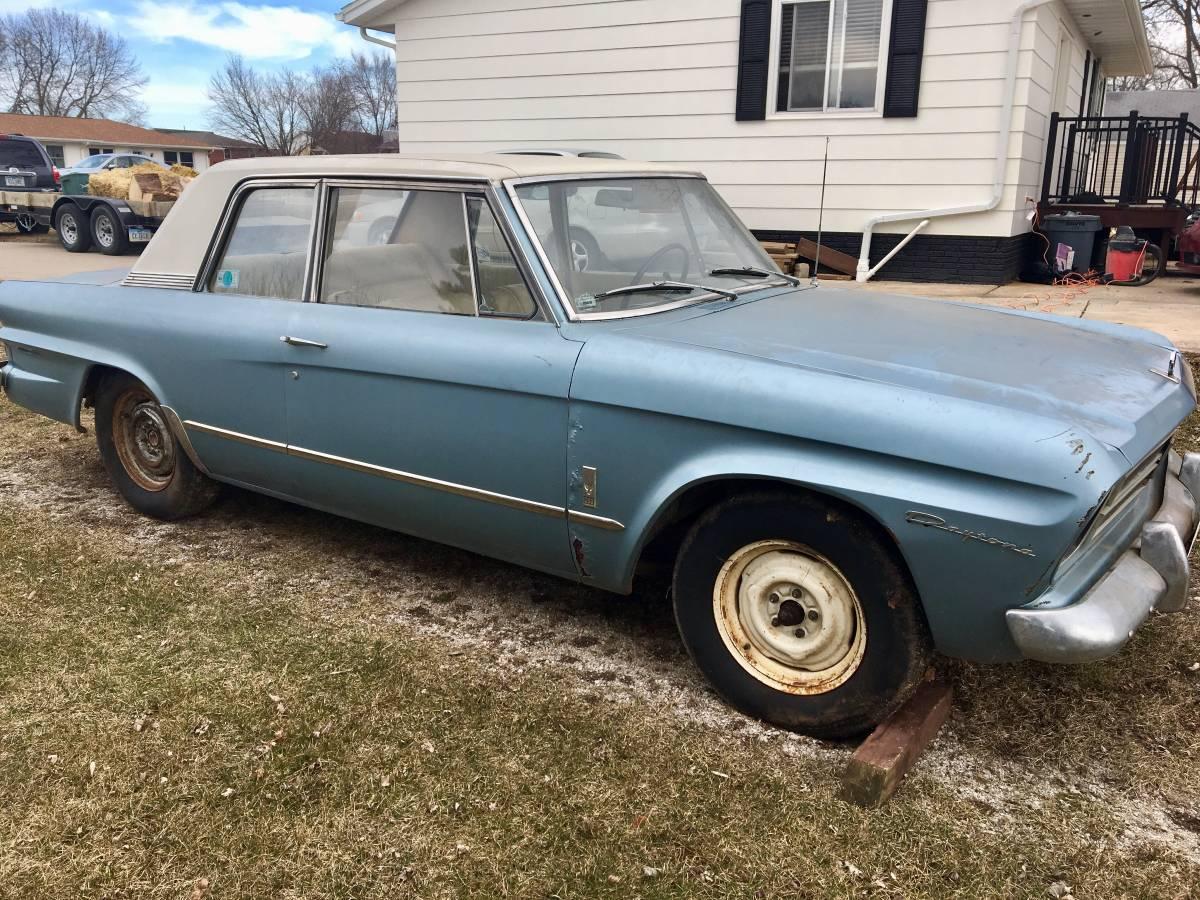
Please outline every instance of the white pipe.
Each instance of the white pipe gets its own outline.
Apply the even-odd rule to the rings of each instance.
[[[1012,131],[1012,117],[1015,98],[1015,89],[1024,17],[1026,12],[1055,0],[1024,0],[1014,12],[1010,26],[1003,104],[996,147],[992,197],[983,203],[918,211],[879,215],[868,220],[864,227],[859,259],[856,271],[856,280],[861,283],[870,279],[882,265],[870,268],[870,254],[873,232],[876,226],[886,223],[992,211],[1001,202],[1005,185],[1009,143]],[[921,226],[917,227],[896,249],[912,237]]]
[[[889,252],[886,254],[882,260],[868,271],[865,278],[857,279],[860,281],[865,281],[871,278],[923,229],[930,224],[930,219],[923,219]]]
[[[389,49],[394,51],[396,48],[396,43],[382,39],[369,34],[366,27],[359,27],[360,37],[369,42]]]

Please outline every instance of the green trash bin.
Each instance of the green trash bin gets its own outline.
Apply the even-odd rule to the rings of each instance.
[[[90,176],[85,172],[75,172],[67,174],[62,177],[61,186],[63,194],[74,195],[86,194],[88,181]]]

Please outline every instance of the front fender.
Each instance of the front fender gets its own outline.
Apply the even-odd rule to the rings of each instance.
[[[892,535],[916,583],[937,647],[947,654],[973,659],[1000,660],[1020,657],[1004,623],[1004,611],[1026,601],[1079,531],[1088,500],[1066,485],[1062,490],[880,453],[682,419],[660,422],[653,448],[640,447],[642,466],[628,466],[595,451],[598,434],[630,432],[607,419],[624,415],[613,408],[593,407],[587,413],[589,440],[577,435],[571,460],[591,458],[597,465],[596,513],[618,519],[625,528],[617,532],[573,521],[572,536],[587,582],[616,592],[629,592],[641,552],[681,495],[713,481],[754,480],[808,489],[835,498],[861,510]],[[572,509],[582,509],[582,493],[572,484]],[[930,526],[931,517],[942,520],[949,528]]]

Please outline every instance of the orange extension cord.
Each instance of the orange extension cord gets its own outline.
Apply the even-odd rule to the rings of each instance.
[[[1054,279],[1051,286],[1060,290],[1040,291],[1030,291],[1004,306],[1014,309],[1028,309],[1031,302],[1035,310],[1049,312],[1064,307],[1083,297],[1095,287],[1107,287],[1102,273],[1090,270],[1085,274],[1070,272]],[[1043,254],[1043,263],[1049,268],[1048,254],[1050,247],[1049,239],[1038,228],[1038,215],[1035,208],[1033,220],[1034,232],[1047,244]]]

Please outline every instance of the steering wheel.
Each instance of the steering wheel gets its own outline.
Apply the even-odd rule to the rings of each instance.
[[[690,270],[690,253],[687,248],[678,243],[671,243],[660,248],[649,257],[641,266],[629,284],[634,285],[642,283],[647,273],[659,258],[673,251],[679,253],[683,258],[683,268],[678,280],[685,280]]]

